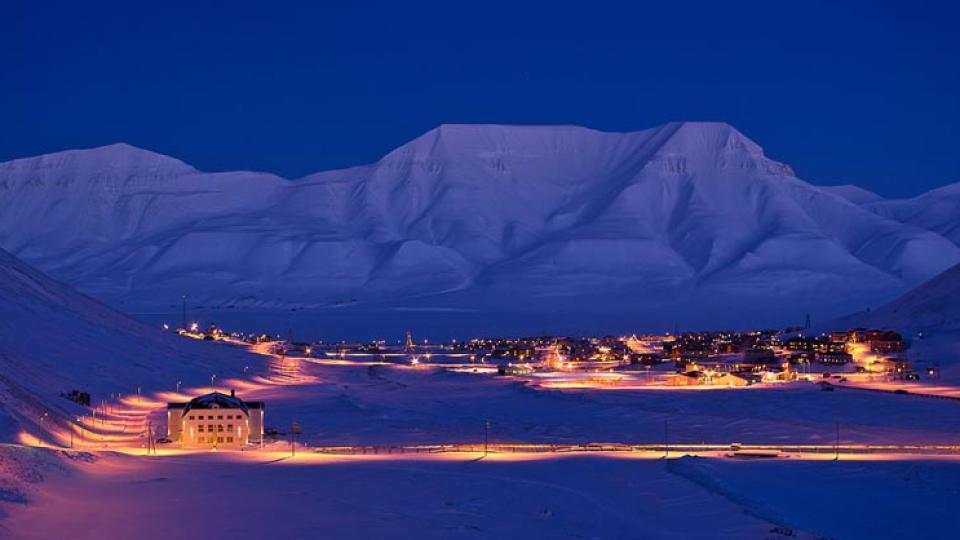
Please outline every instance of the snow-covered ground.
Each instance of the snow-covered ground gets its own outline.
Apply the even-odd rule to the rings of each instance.
[[[931,443],[953,443],[960,428],[960,416],[950,414],[954,403],[914,396],[847,391],[824,392],[811,383],[740,388],[695,389],[669,388],[646,390],[554,390],[528,386],[517,379],[398,366],[321,366],[308,364],[303,368],[316,377],[317,383],[297,386],[271,386],[255,393],[256,398],[268,401],[267,424],[284,432],[294,418],[304,429],[302,440],[309,444],[400,444],[458,442],[476,442],[482,439],[485,420],[491,421],[491,440],[503,442],[541,442],[574,443],[604,442],[661,443],[666,421],[671,442],[725,444],[735,442],[794,444],[834,443],[837,421],[841,424],[842,441],[884,444],[904,444],[919,440]]]
[[[956,536],[956,517],[960,509],[960,462],[939,460],[838,462],[795,461],[791,462],[748,462],[686,458],[670,462],[669,470],[749,509],[750,515],[790,527],[798,527],[817,536],[841,539],[912,539],[951,538]]]
[[[9,515],[3,522],[13,538],[44,538],[78,530],[83,538],[206,538],[237,534],[299,537],[325,535],[341,538],[759,538],[777,539],[796,532],[802,538],[877,538],[877,532],[892,531],[899,538],[925,538],[942,533],[957,505],[955,485],[960,466],[953,458],[862,456],[832,463],[830,454],[794,455],[763,462],[685,458],[665,464],[654,456],[628,453],[585,455],[536,454],[487,456],[475,454],[332,456],[311,452],[313,445],[381,445],[482,441],[484,420],[491,420],[490,442],[660,442],[666,420],[671,443],[834,443],[835,421],[840,421],[842,443],[953,443],[960,425],[953,401],[914,396],[852,391],[822,392],[813,384],[706,390],[553,390],[525,384],[519,379],[395,365],[366,365],[288,359],[272,368],[285,370],[272,384],[236,384],[244,397],[267,400],[267,424],[284,431],[294,418],[303,428],[297,458],[289,459],[283,438],[261,450],[152,456],[102,454],[94,443],[85,449],[98,455],[96,460],[58,460],[41,481],[21,488],[24,500],[3,504]]]
[[[336,458],[269,461],[250,455],[239,461],[206,455],[151,459],[127,457],[105,457],[95,464],[78,466],[73,475],[50,478],[49,485],[31,505],[14,513],[6,522],[12,537],[25,539],[70,538],[97,540],[109,538],[389,538],[406,539],[675,538],[782,539],[770,532],[774,525],[745,513],[743,508],[669,471],[662,462],[615,459],[591,456],[522,461],[482,460],[474,455],[410,459],[396,458]]]

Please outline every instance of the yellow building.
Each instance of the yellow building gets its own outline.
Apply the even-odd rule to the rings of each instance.
[[[168,438],[181,444],[185,448],[238,449],[245,445],[262,440],[263,434],[264,403],[259,401],[244,401],[236,397],[235,392],[231,390],[230,395],[217,392],[198,397],[186,403],[168,403],[167,412]]]

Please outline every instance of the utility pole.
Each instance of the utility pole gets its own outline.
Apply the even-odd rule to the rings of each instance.
[[[146,454],[149,455],[151,454],[152,436],[151,422],[148,420],[145,427],[146,449]]]
[[[490,420],[485,418],[484,425],[484,457],[488,456],[488,444],[489,440]]]
[[[838,420],[836,423],[836,433],[835,452],[835,456],[834,460],[837,461],[839,460],[840,435],[840,424]]]
[[[300,431],[300,426],[295,419],[291,421],[290,439],[291,445],[291,457],[295,456],[295,448],[296,436]]]
[[[668,420],[664,419],[664,459],[667,459],[669,455],[669,437],[668,424]]]

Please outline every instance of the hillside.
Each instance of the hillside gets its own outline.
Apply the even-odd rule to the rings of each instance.
[[[94,404],[114,393],[132,395],[140,387],[154,391],[174,388],[178,380],[195,387],[208,383],[211,374],[218,373],[221,377],[238,375],[247,357],[243,351],[183,339],[143,325],[58,282],[50,279],[0,250],[0,442],[9,442],[21,427],[33,431],[38,416],[49,412],[49,422],[62,422],[86,411],[59,395],[74,389],[90,393]]]
[[[869,312],[863,312],[851,315],[840,320],[846,326],[866,326],[882,328],[893,328],[912,331],[953,331],[960,330],[960,264],[913,289],[895,300]]]

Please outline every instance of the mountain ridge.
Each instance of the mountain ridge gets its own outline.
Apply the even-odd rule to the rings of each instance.
[[[799,180],[789,166],[766,157],[761,147],[726,122],[677,122],[642,131],[611,133],[573,126],[513,126],[446,124],[426,132],[370,164],[287,179],[264,172],[202,172],[173,158],[159,161],[125,145],[107,148],[128,157],[106,165],[48,167],[30,176],[19,168],[0,163],[0,245],[58,277],[110,302],[160,307],[188,291],[204,303],[266,308],[334,306],[348,301],[379,305],[410,299],[443,304],[460,300],[483,309],[518,304],[548,309],[573,297],[602,298],[609,309],[656,309],[644,299],[677,297],[696,306],[719,297],[743,297],[746,306],[775,308],[774,294],[802,297],[818,293],[870,304],[901,292],[960,261],[960,248],[936,232],[880,215],[838,194]],[[116,180],[104,189],[64,194],[49,186],[61,178],[74,183],[84,174]],[[47,199],[22,183],[33,178],[46,188]]]

